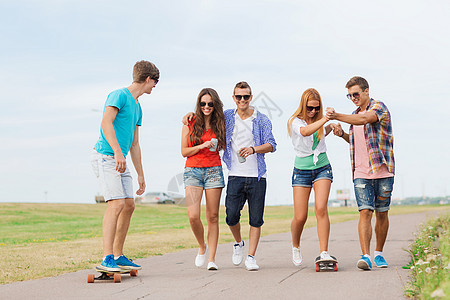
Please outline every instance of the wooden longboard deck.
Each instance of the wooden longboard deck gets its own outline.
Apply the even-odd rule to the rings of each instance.
[[[127,269],[122,269],[119,271],[107,271],[102,269],[98,267],[95,267],[96,271],[103,273],[118,274],[125,274],[130,273],[131,270]]]
[[[101,273],[101,275],[97,277],[96,278],[94,274],[88,274],[87,279],[87,283],[94,283],[96,279],[97,280],[113,280],[115,284],[116,283],[120,283],[121,281],[121,274],[130,274],[131,278],[137,276],[138,272],[137,270],[122,269],[121,271],[117,271],[113,272],[104,270],[97,267],[96,266],[96,271]]]

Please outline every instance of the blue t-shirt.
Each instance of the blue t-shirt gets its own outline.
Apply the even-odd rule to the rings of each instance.
[[[140,104],[135,100],[127,88],[124,88],[117,90],[110,93],[106,101],[103,113],[108,105],[119,109],[113,124],[117,140],[125,158],[128,153],[132,144],[136,125],[141,126],[142,118],[142,112]],[[114,155],[113,151],[106,139],[102,127],[100,133],[100,137],[95,146],[96,151],[105,155]]]

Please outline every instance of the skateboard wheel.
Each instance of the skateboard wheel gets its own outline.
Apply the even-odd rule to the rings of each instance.
[[[338,271],[338,267],[335,263],[335,265],[333,265],[333,269],[334,271]]]
[[[94,281],[95,275],[93,274],[88,274],[87,277],[87,283],[94,283]]]
[[[138,272],[138,270],[130,270],[130,276],[134,277],[137,276]]]
[[[119,274],[114,274],[114,283],[120,283],[121,281],[121,275]]]
[[[320,268],[318,264],[315,265],[315,270],[316,272],[320,272]]]

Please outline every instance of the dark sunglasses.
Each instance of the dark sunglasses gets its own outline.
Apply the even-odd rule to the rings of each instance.
[[[347,94],[347,97],[350,101],[352,98],[352,97],[356,99],[358,99],[360,97],[360,93],[357,92],[352,94]]]
[[[214,107],[214,103],[212,102],[207,102],[209,103],[204,102],[200,102],[200,106],[203,107],[207,105],[210,107]]]
[[[235,99],[239,101],[243,98],[245,100],[249,100],[251,96],[252,95],[234,95]]]
[[[311,111],[315,110],[317,113],[320,109],[320,106],[314,106],[316,107],[312,106],[306,106],[307,111],[311,112]]]
[[[154,84],[156,85],[159,81],[159,79],[150,78],[153,80],[154,80]]]

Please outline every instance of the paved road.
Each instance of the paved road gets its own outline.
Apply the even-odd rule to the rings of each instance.
[[[127,275],[122,275],[122,283],[102,282],[87,285],[86,277],[93,270],[86,270],[51,278],[16,283],[0,286],[0,299],[244,299],[248,297],[256,299],[403,299],[403,286],[408,279],[408,271],[401,268],[409,262],[408,254],[404,251],[412,241],[418,225],[433,213],[391,216],[389,236],[384,252],[389,265],[387,269],[374,269],[370,271],[363,271],[355,268],[360,252],[357,230],[357,220],[331,225],[330,253],[339,259],[339,272],[315,272],[313,260],[318,254],[318,241],[315,227],[306,229],[302,238],[303,264],[296,268],[291,261],[291,252],[290,233],[276,234],[262,238],[256,257],[261,270],[255,272],[246,271],[243,264],[238,267],[231,264],[232,244],[219,245],[216,261],[219,271],[207,271],[206,267],[198,270],[193,264],[197,249],[192,249],[136,261],[144,267],[137,277],[132,278]]]

